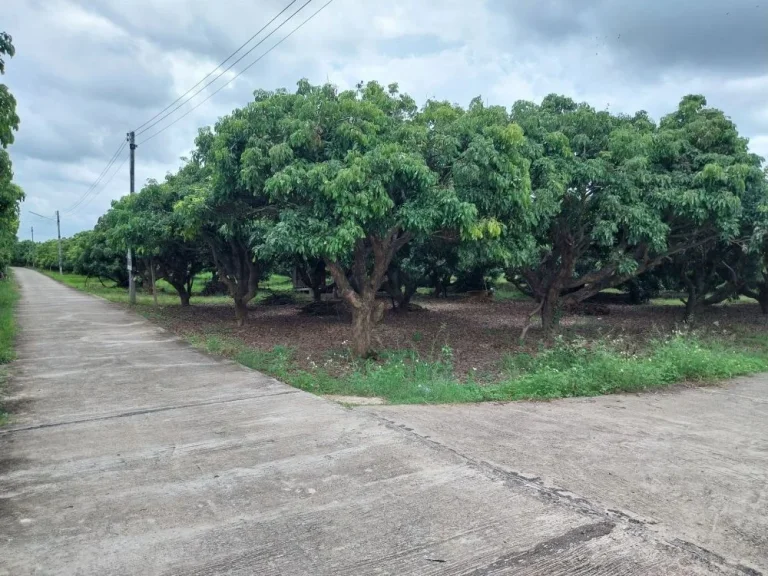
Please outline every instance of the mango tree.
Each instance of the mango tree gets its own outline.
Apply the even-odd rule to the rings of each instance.
[[[523,263],[534,248],[531,226],[534,222],[530,204],[531,191],[530,164],[524,153],[526,144],[522,129],[514,122],[506,108],[499,106],[487,106],[478,98],[474,98],[466,110],[446,102],[429,101],[419,113],[417,121],[427,126],[427,140],[425,151],[428,165],[438,176],[439,182],[451,185],[460,199],[475,206],[479,228],[494,232],[467,236],[433,235],[430,239],[438,254],[447,255],[453,248],[454,256],[445,259],[454,262],[457,288],[466,290],[487,288],[494,278],[491,272],[504,267]]]
[[[684,97],[677,112],[665,118],[658,130],[642,111],[634,116],[615,116],[555,95],[546,97],[540,106],[520,101],[513,108],[512,118],[524,128],[527,137],[533,187],[532,196],[539,252],[528,265],[518,268],[519,286],[536,298],[545,334],[553,328],[559,305],[580,302],[607,288],[618,286],[679,254],[717,239],[728,239],[738,232],[741,207],[739,192],[744,186],[742,168],[725,166],[714,156],[701,155],[692,144],[708,130],[713,139],[730,137],[732,126],[722,122],[722,112],[706,109],[702,97]]]
[[[176,186],[176,176],[168,176],[166,182],[160,183],[150,180],[138,194],[124,197],[111,208],[112,225],[110,236],[121,251],[129,246],[135,251],[137,262],[144,270],[144,277],[149,277],[156,301],[156,280],[162,279],[168,282],[177,292],[182,306],[188,306],[195,277],[204,268],[204,258],[200,244],[196,239],[185,235],[185,227],[178,213],[174,212],[174,207],[181,199],[184,187]]]
[[[71,265],[75,273],[98,279],[103,284],[107,280],[122,288],[127,288],[129,281],[124,250],[115,249],[112,243],[108,242],[109,222],[105,214],[98,221],[93,230],[79,233],[72,238],[72,242],[75,246],[71,250],[72,260]],[[40,265],[39,254],[38,255],[38,265]]]
[[[302,80],[296,94],[276,93],[272,98],[274,109],[288,110],[282,141],[268,153],[277,172],[268,180],[266,187],[273,202],[280,206],[280,220],[268,236],[269,242],[278,249],[323,258],[352,314],[352,350],[358,357],[372,354],[371,336],[373,325],[381,316],[385,304],[376,297],[394,257],[412,240],[438,235],[478,238],[502,232],[493,220],[480,217],[478,209],[471,201],[462,200],[455,173],[439,174],[429,166],[426,156],[429,145],[430,123],[416,120],[417,108],[411,97],[400,94],[396,85],[385,88],[374,82],[359,85],[357,90],[340,92],[330,85],[313,86]],[[514,147],[522,134],[506,125],[490,131],[481,142],[486,150],[497,142]],[[463,157],[468,166],[477,159],[470,153],[445,151],[446,162],[457,162]],[[520,189],[507,189],[508,194],[519,194]]]
[[[757,300],[763,314],[768,314],[768,166],[762,170],[751,168],[746,190],[754,193],[746,195],[744,224],[742,225],[745,235],[751,231],[749,239],[741,244],[742,248],[747,254],[747,264],[743,273],[744,281],[739,290],[740,294]]]
[[[738,205],[738,217],[735,221],[723,220],[712,239],[679,254],[665,265],[667,276],[678,280],[678,285],[686,294],[684,301],[686,305],[685,320],[690,324],[701,306],[717,304],[742,292],[747,292],[757,270],[765,219],[765,208],[768,203],[768,186],[761,166],[762,158],[748,152],[748,140],[739,136],[735,125],[719,110],[707,107],[703,96],[689,96],[684,98],[677,112],[664,118],[660,125],[660,145],[655,168],[680,190],[688,191],[688,196],[680,196],[679,200],[684,202],[694,193],[705,194],[710,205],[705,207],[724,215],[728,214],[718,204],[724,197]],[[694,223],[702,227],[706,222],[702,218]]]
[[[19,241],[14,245],[11,263],[15,266],[28,267],[34,267],[34,258],[36,246],[32,240],[22,240],[24,241]]]
[[[185,190],[175,209],[180,218],[185,222],[187,237],[198,237],[208,246],[218,278],[226,284],[230,295],[234,301],[237,324],[242,326],[247,318],[247,305],[256,296],[259,282],[268,272],[270,259],[262,249],[265,235],[275,214],[264,190],[264,182],[270,174],[270,163],[267,154],[272,147],[270,137],[275,119],[263,113],[263,96],[258,96],[256,102],[219,120],[213,129],[201,129],[196,142],[197,147],[192,159],[177,175],[176,185]],[[244,156],[245,150],[249,150],[250,163],[246,166]],[[253,160],[257,154],[262,154],[266,160],[259,162]]]

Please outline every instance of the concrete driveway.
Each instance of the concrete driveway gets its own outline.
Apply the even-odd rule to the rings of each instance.
[[[124,309],[70,289],[32,271],[16,270],[24,294],[18,311],[22,330],[10,391],[15,420],[0,432],[0,574],[358,575],[363,574],[559,575],[564,574],[639,575],[755,574],[766,567],[765,524],[766,446],[766,390],[758,379],[724,390],[688,391],[668,396],[614,397],[591,401],[490,406],[348,409],[289,387],[243,367],[207,357]],[[712,498],[707,507],[720,510],[715,524],[703,508],[705,486]]]

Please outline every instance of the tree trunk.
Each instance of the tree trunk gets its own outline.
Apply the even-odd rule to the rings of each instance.
[[[683,320],[685,324],[691,326],[695,323],[696,310],[698,307],[698,291],[694,282],[687,277],[684,278],[686,284],[687,292],[687,299],[685,303],[684,319]]]
[[[541,319],[541,323],[544,337],[549,339],[557,322],[557,311],[561,300],[560,296],[563,288],[563,279],[566,274],[561,271],[552,280],[541,298],[541,309],[540,313]]]
[[[352,308],[352,347],[354,355],[359,358],[367,358],[371,356],[373,351],[371,342],[372,330],[374,322],[374,302],[365,299],[360,299],[360,306]]]
[[[411,300],[413,296],[417,290],[417,286],[415,282],[410,284],[406,284],[404,288],[403,295],[400,305],[404,309],[408,310]]]
[[[696,302],[695,298],[691,298],[690,295],[686,302],[685,306],[684,319],[684,323],[690,326],[694,324],[696,313]]]
[[[180,303],[182,307],[186,307],[190,305],[190,301],[191,293],[184,284],[174,281],[168,280],[177,292],[180,299]]]
[[[247,301],[242,298],[234,298],[235,307],[235,311],[237,326],[242,327],[245,323],[247,319],[248,314]]]
[[[692,326],[695,320],[697,304],[696,289],[689,285],[688,290],[688,295],[687,299],[685,303],[684,318],[683,320],[686,325]]]
[[[758,297],[757,299],[763,314],[768,314],[768,284],[762,284],[757,295]]]
[[[544,336],[547,338],[551,335],[556,323],[556,315],[559,298],[559,288],[553,287],[549,289],[542,302],[541,309],[541,323]]]
[[[392,302],[392,309],[397,310],[402,307],[403,295],[401,288],[402,280],[400,271],[396,264],[391,264],[387,272],[385,286],[388,294]]]
[[[152,287],[153,301],[153,305],[156,306],[158,305],[155,272],[155,268],[154,263],[152,259],[150,259],[150,272]]]
[[[387,232],[384,238],[370,236],[356,242],[351,271],[351,280],[347,278],[346,270],[337,261],[327,260],[326,264],[333,277],[337,287],[341,289],[341,296],[350,307],[352,312],[352,350],[356,357],[369,357],[372,353],[372,326],[383,316],[385,304],[376,300],[376,294],[382,285],[386,273],[397,250],[405,246],[410,239],[410,233],[399,234],[399,228],[396,227]],[[373,268],[369,275],[366,263],[367,256],[372,252],[373,256]]]
[[[439,298],[442,296],[447,298],[447,289],[450,284],[450,277],[445,277],[441,276],[436,272],[432,277],[432,285],[434,289],[434,297]]]
[[[376,291],[373,287],[379,282],[364,281],[359,284],[365,286],[363,292],[356,292],[346,278],[344,269],[336,262],[328,262],[328,266],[340,291],[340,296],[346,303],[351,311],[352,321],[351,351],[355,357],[364,358],[370,357],[373,353],[372,342],[372,327],[383,315],[384,303],[376,300]]]
[[[546,289],[542,290],[543,294],[541,300],[541,318],[544,337],[549,339],[557,322],[557,310],[560,303],[560,298],[567,281],[573,278],[575,263],[574,240],[569,236],[564,236],[559,239],[559,247],[555,254],[559,256],[559,263],[553,266],[549,281],[544,285]]]
[[[306,288],[311,290],[314,302],[320,302],[326,286],[326,266],[324,260],[310,261],[297,256],[294,268],[294,286],[296,286],[299,278]]]

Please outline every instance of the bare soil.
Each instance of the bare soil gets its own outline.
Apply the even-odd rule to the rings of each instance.
[[[450,346],[457,375],[473,374],[480,378],[491,377],[500,372],[500,363],[506,353],[536,352],[544,344],[539,327],[532,327],[522,345],[519,339],[521,331],[534,307],[533,302],[515,301],[473,302],[459,297],[439,299],[422,297],[415,300],[423,310],[400,313],[388,310],[375,332],[374,341],[380,350],[414,349],[425,359],[439,358],[443,346]],[[295,349],[297,363],[309,369],[346,359],[350,327],[345,316],[312,316],[301,312],[302,304],[270,306],[256,304],[251,307],[247,325],[237,328],[232,307],[204,304],[199,299],[189,308],[171,306],[154,309],[149,314],[167,328],[178,334],[220,335],[239,338],[254,348],[268,350],[279,345]],[[608,315],[586,315],[563,313],[560,319],[560,333],[567,338],[579,336],[589,341],[602,339],[621,340],[628,347],[641,347],[649,341],[682,327],[682,307],[650,304],[636,305],[607,304]],[[768,316],[763,316],[757,304],[741,302],[709,307],[698,314],[696,330],[707,333],[747,335],[768,326]]]

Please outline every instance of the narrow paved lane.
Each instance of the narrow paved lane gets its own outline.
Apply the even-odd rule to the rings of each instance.
[[[122,308],[64,287],[33,271],[16,270],[21,286],[19,360],[14,364],[10,393],[16,420],[0,432],[0,574],[120,575],[124,574],[247,575],[473,574],[477,575],[640,574],[739,574],[745,571],[724,559],[708,557],[620,514],[609,512],[577,495],[543,489],[537,481],[463,454],[369,412],[348,410],[228,362],[211,359]]]

